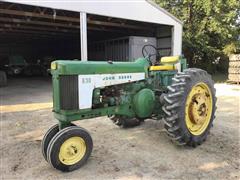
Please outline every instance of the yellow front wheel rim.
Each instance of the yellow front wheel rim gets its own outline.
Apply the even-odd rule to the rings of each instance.
[[[59,159],[63,164],[67,165],[71,165],[75,164],[81,160],[85,154],[86,152],[86,144],[83,138],[79,137],[72,137],[68,139],[61,145],[59,155]]]
[[[212,95],[211,91],[206,83],[201,82],[192,87],[192,88],[188,95],[186,103],[185,112],[185,119],[188,130],[194,135],[201,135],[207,128],[210,122],[212,113],[212,103],[213,105],[212,99]]]

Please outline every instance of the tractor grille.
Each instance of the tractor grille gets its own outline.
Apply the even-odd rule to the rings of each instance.
[[[78,76],[76,75],[62,75],[64,76],[60,76],[60,108],[63,110],[75,110],[79,109],[79,105],[78,90]]]

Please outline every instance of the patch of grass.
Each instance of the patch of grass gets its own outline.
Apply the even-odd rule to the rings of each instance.
[[[228,79],[228,74],[222,73],[215,73],[217,74],[213,74],[212,77],[216,84],[217,83],[226,83],[226,82]]]

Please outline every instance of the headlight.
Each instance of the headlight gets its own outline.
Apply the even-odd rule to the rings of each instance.
[[[57,68],[57,63],[53,62],[51,64],[51,68],[52,70],[56,70]]]

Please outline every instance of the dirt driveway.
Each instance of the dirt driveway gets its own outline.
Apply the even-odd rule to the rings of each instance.
[[[148,120],[139,127],[128,129],[120,129],[105,117],[82,121],[76,123],[90,131],[94,142],[94,149],[88,163],[80,169],[70,173],[63,173],[52,168],[42,157],[40,145],[42,136],[49,127],[57,122],[53,117],[51,111],[51,81],[40,79],[20,79],[16,80],[10,80],[9,86],[0,89],[1,111],[0,157],[1,163],[0,175],[1,179],[97,179],[101,179],[105,180],[110,179],[240,179],[240,146],[239,142],[240,138],[240,86],[220,84],[216,85],[218,99],[217,104],[218,108],[214,126],[206,142],[196,149],[175,146],[165,135],[162,122],[156,122],[152,120]]]

